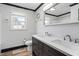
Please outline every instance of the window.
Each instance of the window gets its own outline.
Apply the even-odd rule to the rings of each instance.
[[[12,14],[11,17],[11,29],[16,30],[22,30],[26,29],[26,20],[27,20],[25,16],[18,15],[14,14]]]

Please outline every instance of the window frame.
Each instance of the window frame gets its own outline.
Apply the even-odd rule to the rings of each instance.
[[[23,15],[15,14],[11,14],[10,19],[10,30],[18,31],[22,31],[27,30],[27,17]],[[23,29],[14,29],[13,27],[13,23],[12,25],[13,21],[12,23],[13,19],[12,21],[13,17],[14,16],[18,17],[17,16],[25,17],[25,24]]]

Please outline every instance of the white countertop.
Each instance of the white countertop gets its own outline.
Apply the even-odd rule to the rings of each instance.
[[[51,47],[55,48],[56,50],[60,51],[62,53],[67,55],[70,56],[71,54],[72,56],[79,56],[79,45],[77,45],[75,43],[73,44],[73,43],[70,44],[70,41],[68,46],[67,45],[65,45],[65,43],[64,44],[62,44],[59,42],[56,43],[56,42],[53,42],[53,41],[55,41],[55,40],[62,40],[62,38],[58,38],[58,37],[43,37],[43,36],[39,36],[39,35],[33,35],[33,37],[37,38],[39,40],[48,45]],[[71,48],[72,45],[72,48]],[[51,42],[52,41],[52,42]],[[67,43],[68,44],[68,43]],[[75,45],[74,44],[75,44]]]

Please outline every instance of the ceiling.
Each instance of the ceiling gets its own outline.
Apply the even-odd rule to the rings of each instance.
[[[49,10],[45,12],[51,14],[56,15],[60,15],[71,11],[71,7],[68,5],[74,4],[72,3],[60,3],[54,7],[51,7],[55,9],[55,10],[51,11]]]
[[[71,10],[71,7],[79,3],[59,3],[53,7],[56,9],[53,11],[49,11],[51,10],[46,11],[46,14],[58,17],[66,14],[69,14]],[[2,4],[11,6],[24,9],[32,11],[36,11],[44,4],[46,3],[2,3]]]
[[[10,3],[12,4],[23,7],[35,10],[41,3]]]
[[[60,16],[65,15],[71,13],[71,7],[76,5],[79,4],[79,3],[60,3],[58,4],[53,7],[52,8],[56,9],[52,11],[48,10],[47,9],[46,14],[53,16],[59,17]]]

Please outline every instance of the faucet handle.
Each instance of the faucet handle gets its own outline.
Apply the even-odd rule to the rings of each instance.
[[[48,36],[52,36],[49,32],[45,32],[45,35]]]

